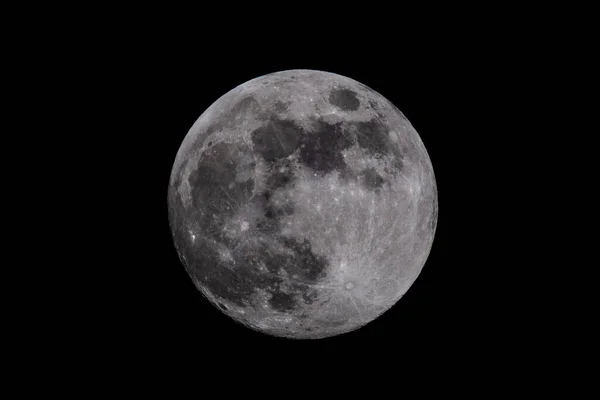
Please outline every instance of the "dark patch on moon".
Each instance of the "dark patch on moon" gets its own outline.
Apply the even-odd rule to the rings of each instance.
[[[273,162],[291,155],[296,149],[300,140],[303,135],[302,129],[293,122],[272,117],[266,125],[257,129],[252,132],[251,137],[256,152],[261,155],[263,159],[269,162]]]
[[[343,159],[342,151],[351,146],[353,142],[349,134],[344,131],[341,123],[330,124],[320,119],[314,120],[314,128],[310,132],[306,132],[292,121],[282,120],[272,116],[267,125],[254,130],[251,135],[255,150],[266,162],[275,163],[291,155],[299,148],[300,161],[310,169],[323,175],[332,171],[344,169],[346,165]]]
[[[182,203],[175,186],[170,189],[171,202],[170,213],[175,244],[189,274],[210,291],[214,296],[242,307],[246,307],[257,290],[261,289],[271,293],[270,305],[273,309],[286,312],[296,308],[297,297],[308,303],[314,299],[310,286],[322,277],[327,267],[327,260],[313,253],[310,241],[280,237],[280,217],[294,213],[291,203],[274,204],[271,198],[278,189],[294,184],[293,171],[287,160],[274,161],[267,179],[265,192],[253,197],[254,180],[250,179],[238,183],[235,179],[241,165],[254,169],[254,163],[246,166],[244,158],[252,150],[242,145],[218,143],[204,151],[195,169],[189,174],[188,181],[191,189],[192,207],[186,208]],[[243,235],[256,235],[250,232],[240,233],[242,237],[233,239],[223,235],[223,227],[241,208],[249,203],[265,212],[256,223],[258,233],[266,235],[286,248],[287,252],[279,253],[271,251],[266,245],[244,240]],[[278,141],[269,143],[276,148],[263,147],[263,156],[275,160],[297,148],[298,144],[288,147]],[[283,140],[290,142],[289,131],[295,132],[291,142],[297,141],[299,133],[288,124],[273,125],[277,135],[283,135]],[[281,273],[285,276],[297,276],[299,281],[307,284],[288,285],[291,289],[285,292],[279,290],[283,280]],[[192,242],[184,221],[194,220],[199,228]],[[225,257],[220,252],[228,249],[230,254]],[[261,265],[268,269],[268,274],[260,269]],[[181,179],[179,175],[174,181],[178,184]]]
[[[236,103],[232,108],[230,114],[234,116],[249,110],[252,108],[254,108],[258,107],[258,104],[256,100],[253,96],[249,95],[248,95]]]
[[[316,300],[318,296],[318,292],[313,289],[309,289],[311,290],[303,290],[302,293],[302,298],[304,303],[308,305],[313,304],[315,300]]]
[[[195,278],[214,295],[242,307],[246,306],[247,300],[254,292],[253,283],[250,276],[242,270],[239,269],[233,270],[230,265],[222,260],[214,246],[204,238],[200,238],[191,246],[185,246],[185,248],[179,250],[187,252],[184,254],[187,264],[188,273]],[[180,242],[185,238],[180,238]]]
[[[398,174],[403,171],[404,167],[404,162],[402,156],[398,155],[393,159],[392,166],[393,170],[388,172],[395,174]],[[396,152],[400,152],[397,149]]]
[[[236,103],[233,106],[217,119],[211,121],[204,134],[196,138],[193,145],[190,147],[195,148],[199,145],[198,141],[208,137],[214,133],[228,127],[230,128],[234,128],[240,124],[246,117],[251,115],[260,120],[264,120],[269,113],[265,113],[261,108],[259,103],[253,95],[247,95]],[[206,146],[210,147],[210,143]]]
[[[284,216],[288,216],[294,214],[294,207],[292,203],[287,203],[283,205],[277,205],[269,202],[265,210],[265,217],[268,219],[278,219]]]
[[[338,172],[339,173],[338,178],[342,183],[347,184],[351,182],[357,183],[358,181],[358,175],[348,168],[346,168]]]
[[[355,123],[357,135],[357,142],[359,146],[363,148],[368,152],[375,155],[384,155],[389,154],[394,145],[390,139],[387,127],[382,123],[374,119],[369,121],[360,121]]]
[[[248,296],[247,293],[262,289],[272,294],[269,303],[273,309],[284,312],[294,310],[298,305],[295,295],[299,295],[305,303],[313,302],[315,294],[310,286],[316,283],[324,276],[328,264],[327,260],[313,253],[310,243],[306,240],[302,241],[295,239],[276,237],[281,244],[287,248],[288,252],[284,253],[276,253],[263,246],[252,249],[246,249],[239,253],[234,253],[236,269],[240,274],[248,277],[246,290],[239,292],[243,296]],[[298,281],[306,284],[291,284],[286,292],[280,290],[281,284],[288,282],[280,274],[287,276],[298,276],[292,281]],[[258,268],[261,264],[267,269],[268,273],[263,272]]]
[[[243,252],[234,253],[234,260],[224,261],[219,255],[214,245],[206,240],[196,240],[193,246],[188,246],[185,258],[189,274],[195,278],[216,297],[235,304],[241,307],[246,307],[251,301],[252,295],[259,289],[270,291],[281,283],[282,279],[275,275],[262,273],[258,267],[264,256],[252,251],[247,250]]]
[[[289,276],[298,275],[298,280],[310,283],[315,283],[324,277],[328,261],[323,257],[314,253],[310,241],[306,239],[301,240],[294,238],[283,237],[282,241],[288,249],[292,250],[294,255],[293,258],[287,260],[288,262],[282,267]]]
[[[265,219],[273,221],[273,224],[280,228],[279,219],[284,216],[293,214],[293,206],[291,205],[284,207],[279,207],[275,205],[271,203],[266,206],[265,212]]]
[[[276,101],[274,105],[273,104],[273,109],[275,112],[279,112],[282,113],[288,110],[288,106],[289,105],[281,101]]]
[[[258,204],[263,204],[264,215],[259,218],[256,222],[256,228],[258,232],[266,236],[271,236],[276,235],[280,232],[281,228],[280,221],[279,219],[281,216],[269,201],[267,197],[263,194],[256,197],[252,200]]]
[[[348,168],[340,172],[339,179],[343,184],[353,183],[358,184],[365,189],[372,192],[377,192],[385,185],[389,185],[389,181],[381,176],[374,168],[367,168],[359,172],[355,172]],[[393,171],[385,171],[389,173]]]
[[[342,123],[329,123],[320,118],[313,119],[313,129],[305,131],[293,121],[280,119],[272,115],[267,125],[254,130],[251,135],[255,150],[275,171],[275,165],[281,165],[290,156],[299,150],[299,161],[304,165],[320,175],[324,175],[333,171],[337,171],[341,174],[346,174],[348,168],[343,158],[342,151],[356,143],[372,155],[379,156],[391,153],[395,155],[394,167],[399,172],[402,168],[401,151],[396,144],[392,142],[389,136],[389,130],[386,123],[376,120]],[[377,179],[373,182],[367,182],[367,186],[375,188],[380,186]],[[272,179],[279,179],[279,175],[275,172]]]
[[[259,118],[264,114],[261,113],[260,106],[257,101],[252,95],[248,95],[233,105],[230,111],[224,114],[222,118],[223,122],[230,126],[234,126],[238,124],[244,118],[248,115],[253,115]]]
[[[360,102],[357,97],[357,93],[349,89],[343,88],[339,88],[331,90],[329,97],[329,102],[336,107],[341,110],[346,111],[355,111],[360,107]]]
[[[295,180],[293,169],[288,160],[282,160],[279,162],[273,163],[267,176],[264,190],[253,199],[259,206],[259,209],[264,210],[264,214],[259,220],[257,224],[258,230],[268,235],[277,234],[280,230],[280,217],[287,216],[294,214],[294,206],[291,200],[287,201],[283,199],[276,203],[272,200],[274,195],[277,190],[287,188],[293,185]]]
[[[275,291],[270,292],[272,296],[268,301],[271,307],[276,310],[282,312],[287,312],[293,310],[297,305],[293,294],[286,293]]]
[[[376,190],[380,188],[383,184],[384,180],[377,172],[374,168],[369,168],[362,171],[360,175],[362,185],[366,188],[370,190]]]
[[[266,185],[271,192],[273,192],[281,188],[285,188],[290,185],[292,185],[295,179],[293,169],[294,168],[288,160],[283,160],[280,162],[272,165],[271,170],[268,176],[266,181]]]
[[[204,229],[210,232],[215,231],[220,231],[226,219],[234,214],[239,206],[247,203],[251,196],[255,181],[251,179],[241,182],[236,182],[237,168],[236,161],[241,162],[234,155],[249,151],[249,148],[241,148],[230,144],[218,143],[205,151],[196,168],[188,177],[188,182],[190,186],[193,208],[196,212],[194,216],[199,224]]]
[[[231,144],[219,143],[204,152],[195,170],[189,175],[193,205],[186,209],[181,202],[174,201],[177,208],[170,210],[175,244],[189,274],[216,297],[245,308],[251,303],[253,294],[261,289],[271,294],[269,304],[275,311],[288,312],[296,308],[298,300],[308,304],[314,301],[315,294],[311,286],[324,276],[328,263],[326,259],[314,253],[310,241],[281,237],[280,218],[284,215],[291,215],[294,211],[290,204],[274,204],[271,199],[277,189],[293,184],[294,177],[286,161],[273,163],[273,168],[267,179],[267,191],[252,198],[253,180],[235,182],[236,172],[242,161],[244,152],[249,152],[247,148],[242,149]],[[254,232],[240,232],[241,237],[233,239],[224,235],[222,229],[241,207],[253,202],[253,206],[265,211],[259,218]],[[272,251],[265,243],[246,240],[249,236],[259,233],[287,248],[285,252]],[[192,241],[183,221],[194,220],[200,228]],[[280,288],[286,282],[288,289],[283,292]],[[177,191],[172,188],[172,193],[178,199]],[[284,276],[295,277],[289,281]],[[230,252],[224,257],[222,251]]]
[[[300,151],[300,159],[302,163],[316,172],[324,175],[335,170],[344,170],[347,166],[343,158],[342,151],[353,144],[351,139],[343,129],[341,123],[331,124],[325,122],[320,119],[315,122],[315,129],[303,137],[302,144]]]

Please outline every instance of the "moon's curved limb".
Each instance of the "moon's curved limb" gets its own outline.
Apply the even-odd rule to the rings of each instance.
[[[196,122],[182,143],[173,166],[169,190],[169,216],[176,246],[183,262],[200,291],[216,305],[237,321],[269,334],[297,338],[320,338],[351,331],[371,321],[388,309],[406,292],[421,270],[429,253],[435,232],[437,213],[437,191],[432,166],[424,146],[415,130],[398,109],[376,92],[349,78],[319,71],[291,70],[259,77],[235,88],[215,102]]]

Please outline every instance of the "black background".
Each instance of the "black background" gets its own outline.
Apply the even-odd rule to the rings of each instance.
[[[250,396],[267,392],[288,395],[304,387],[317,396],[320,384],[353,391],[393,385],[393,394],[415,386],[406,368],[428,380],[417,389],[448,389],[436,378],[449,377],[463,388],[474,387],[489,377],[496,381],[484,393],[531,380],[540,374],[542,386],[553,390],[568,369],[588,362],[562,363],[561,354],[589,357],[589,349],[574,350],[584,333],[572,321],[594,319],[576,312],[584,302],[567,306],[569,288],[589,296],[594,290],[583,290],[581,274],[595,264],[573,260],[583,249],[584,230],[560,227],[565,221],[584,220],[591,211],[580,200],[593,197],[593,180],[574,183],[583,170],[580,139],[595,134],[594,125],[574,127],[582,115],[596,115],[575,101],[594,103],[575,91],[594,96],[584,67],[592,66],[588,16],[596,15],[581,9],[570,13],[562,6],[526,7],[427,4],[426,13],[414,13],[405,5],[350,3],[327,10],[325,4],[285,3],[274,5],[197,2],[187,8],[160,3],[137,6],[26,4],[20,12],[7,13],[5,83],[17,90],[6,95],[19,123],[4,136],[22,138],[26,143],[18,147],[5,143],[5,155],[19,157],[8,169],[20,184],[5,183],[6,196],[26,205],[24,213],[6,206],[5,215],[19,219],[23,232],[6,229],[9,237],[25,243],[15,260],[5,260],[7,273],[17,270],[26,274],[25,285],[5,302],[6,313],[19,315],[4,328],[18,336],[5,347],[18,353],[18,364],[5,363],[26,379],[19,389],[50,389],[37,379],[68,389],[80,386],[88,393],[104,388],[113,392],[121,382],[135,390],[154,388],[176,376],[194,387],[195,396],[215,397],[207,388],[217,388],[221,398],[237,385]],[[295,68],[319,69],[345,75],[371,87],[393,102],[413,124],[431,156],[439,192],[439,219],[433,247],[423,271],[406,295],[389,311],[356,332],[317,341],[296,341],[269,337],[238,325],[204,300],[186,274],[173,245],[167,219],[167,188],[174,157],[189,128],[207,107],[233,87],[266,73]],[[8,277],[3,282],[10,290],[15,282]],[[572,251],[565,240],[577,241]],[[543,375],[552,368],[558,377]],[[566,261],[557,258],[567,248]],[[272,390],[282,384],[288,392]]]
[[[397,59],[356,59],[351,53],[324,58],[322,53],[280,56],[259,60],[241,55],[224,58],[212,57],[208,63],[190,49],[188,54],[156,53],[143,70],[134,72],[140,94],[131,100],[139,126],[131,134],[140,141],[134,152],[133,179],[130,190],[135,224],[126,226],[130,250],[136,253],[132,262],[121,266],[135,271],[138,279],[131,288],[131,325],[143,335],[135,338],[165,349],[187,343],[190,349],[208,341],[216,346],[251,348],[259,346],[267,352],[283,349],[342,349],[375,342],[400,355],[407,351],[403,343],[410,346],[410,352],[466,346],[469,352],[476,346],[488,346],[495,334],[487,324],[495,310],[490,308],[486,269],[496,268],[494,258],[485,253],[485,226],[490,220],[485,204],[490,194],[485,191],[491,174],[479,163],[486,153],[489,142],[481,137],[486,129],[477,113],[483,112],[473,77],[480,77],[483,87],[487,83],[469,63],[475,60],[454,54],[451,61],[448,54],[420,58],[420,54],[396,55]],[[360,330],[334,338],[310,342],[298,342],[267,337],[236,324],[204,300],[184,271],[172,242],[167,216],[166,194],[172,165],[176,153],[189,128],[205,109],[230,89],[254,77],[281,70],[297,68],[325,70],[348,76],[380,92],[400,109],[416,128],[428,151],[435,171],[439,195],[439,220],[433,248],[423,271],[411,289],[393,309]]]
[[[116,362],[141,371],[152,365],[188,365],[204,373],[219,371],[216,366],[244,368],[245,374],[273,374],[307,362],[310,368],[338,369],[350,361],[368,370],[389,362],[451,365],[459,360],[472,366],[496,366],[530,341],[522,331],[523,312],[515,312],[514,302],[517,292],[514,274],[506,273],[525,261],[516,257],[517,242],[505,233],[514,229],[507,221],[514,207],[516,184],[512,176],[520,150],[509,144],[506,115],[513,114],[512,124],[519,125],[517,104],[512,101],[515,82],[530,73],[516,61],[519,56],[509,52],[495,36],[482,39],[470,34],[399,39],[375,40],[368,37],[355,41],[301,37],[260,40],[254,31],[233,40],[206,37],[210,33],[200,32],[181,42],[178,37],[145,34],[124,36],[118,44],[102,51],[111,57],[92,57],[94,87],[103,106],[95,116],[103,132],[98,142],[110,149],[101,162],[102,189],[93,195],[103,204],[97,215],[106,219],[99,230],[103,244],[89,253],[103,266],[96,272],[105,285],[86,294],[97,307],[83,330],[97,352],[110,355]],[[167,190],[174,157],[188,130],[205,109],[226,92],[252,78],[285,69],[317,69],[348,76],[376,90],[398,107],[416,128],[430,156],[438,185],[439,211],[437,230],[431,253],[418,279],[394,307],[361,329],[335,337],[313,341],[298,341],[267,336],[239,325],[215,308],[197,291],[180,262],[172,240],[167,215]]]

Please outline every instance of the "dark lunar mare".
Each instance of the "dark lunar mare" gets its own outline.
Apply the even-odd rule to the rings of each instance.
[[[342,152],[355,144],[362,148],[370,155],[376,157],[392,155],[392,160],[391,170],[387,171],[393,175],[400,173],[403,168],[403,150],[391,140],[387,124],[377,119],[366,121],[339,123],[329,123],[320,118],[312,118],[312,130],[306,131],[293,121],[280,119],[274,114],[265,126],[254,130],[251,136],[255,150],[269,165],[274,171],[278,170],[277,166],[284,165],[289,156],[293,154],[298,154],[298,161],[311,170],[321,176],[337,171],[343,182],[347,183],[351,181],[357,182],[370,191],[377,191],[388,182],[373,169],[369,168],[357,173],[352,172],[344,160]],[[278,183],[264,194],[268,198],[273,190],[282,185]],[[274,180],[280,179],[275,171]],[[268,209],[268,213],[273,212],[277,213],[282,210],[275,211]],[[285,181],[286,186],[291,182]]]
[[[170,218],[175,244],[182,260],[189,274],[221,301],[227,301],[242,307],[250,305],[252,296],[261,289],[270,294],[269,305],[277,311],[287,312],[296,308],[298,299],[308,305],[315,299],[315,293],[310,286],[322,278],[327,267],[327,261],[314,253],[309,241],[281,237],[279,224],[281,216],[293,213],[293,208],[288,204],[274,205],[271,198],[275,191],[294,183],[293,173],[288,161],[282,159],[271,163],[265,191],[253,197],[254,181],[235,182],[235,178],[244,154],[248,154],[251,149],[235,144],[218,143],[206,149],[196,167],[190,174],[188,180],[191,189],[192,205],[186,208],[176,192],[182,178],[177,176],[170,190]],[[251,202],[264,211],[255,227],[236,238],[226,237],[222,228],[241,208]],[[267,244],[277,242],[286,248],[287,252],[276,252]],[[230,249],[231,259],[224,258],[218,249]],[[189,227],[194,227],[195,240],[191,240]],[[298,276],[291,280],[284,277]],[[257,237],[262,240],[248,240]],[[260,269],[263,265],[266,271]]]
[[[374,168],[367,168],[360,173],[360,179],[363,186],[371,190],[376,191],[384,184],[384,180],[377,172]]]
[[[249,148],[232,144],[219,143],[205,150],[195,170],[191,172],[188,181],[190,187],[194,213],[193,218],[205,232],[221,234],[215,239],[226,240],[222,233],[222,228],[226,221],[234,215],[238,208],[246,203],[251,196],[254,183],[252,179],[242,182],[235,182],[238,168],[236,161],[240,152],[250,152]]]
[[[344,111],[355,111],[360,107],[360,102],[357,97],[357,93],[349,89],[345,88],[337,88],[330,91],[329,101],[331,104]]]
[[[343,158],[342,151],[355,144],[363,148],[371,155],[382,156],[393,152],[398,160],[397,170],[401,169],[402,153],[389,137],[387,125],[374,119],[366,122],[329,123],[320,118],[312,120],[313,129],[306,131],[293,121],[280,119],[273,115],[266,125],[253,131],[251,136],[255,151],[268,163],[276,163],[288,157],[298,151],[299,159],[301,163],[320,175],[324,175],[333,171],[346,172],[348,168]]]
[[[303,135],[301,129],[291,121],[283,120],[273,117],[268,122],[265,126],[259,128],[252,132],[251,136],[255,151],[262,156],[263,159],[269,162],[273,162],[288,156],[292,154],[297,148],[299,142]]]
[[[325,122],[321,119],[313,121],[315,128],[302,137],[300,152],[300,159],[302,163],[320,175],[324,175],[335,170],[340,171],[344,170],[348,168],[343,158],[342,152],[353,144],[352,138],[349,132],[343,128],[343,124],[339,123],[331,124]]]

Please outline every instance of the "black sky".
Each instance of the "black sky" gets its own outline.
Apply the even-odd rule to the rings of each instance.
[[[505,189],[510,183],[511,145],[499,135],[505,135],[506,114],[511,112],[507,90],[517,69],[490,43],[484,46],[476,40],[436,38],[411,47],[403,43],[368,41],[355,45],[296,38],[293,46],[281,40],[266,42],[254,39],[213,42],[203,38],[182,43],[157,37],[153,40],[138,41],[130,37],[112,51],[112,58],[98,61],[102,71],[96,83],[108,101],[105,107],[113,117],[101,140],[115,151],[105,168],[119,170],[119,178],[108,183],[109,192],[102,195],[115,222],[106,231],[109,264],[102,266],[102,278],[111,282],[107,293],[99,293],[101,317],[94,327],[104,337],[103,346],[123,358],[135,360],[136,364],[155,359],[183,363],[201,359],[226,365],[250,360],[268,360],[286,355],[286,359],[370,359],[461,359],[486,363],[499,356],[519,340],[519,320],[508,308],[514,293],[507,263],[511,247],[505,224],[514,197]],[[433,248],[421,274],[405,296],[393,308],[363,328],[341,336],[315,341],[296,341],[266,336],[237,324],[207,302],[195,288],[179,260],[172,241],[167,216],[167,187],[175,155],[189,128],[208,106],[229,90],[251,78],[286,69],[317,69],[348,76],[378,91],[400,109],[417,130],[431,158],[438,186],[439,216]]]

